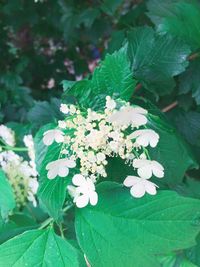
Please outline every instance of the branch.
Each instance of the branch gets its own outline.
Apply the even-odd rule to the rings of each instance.
[[[191,54],[188,58],[189,61],[191,61],[199,57],[200,55],[200,53],[196,52],[198,53]]]
[[[162,112],[167,112],[174,108],[178,105],[178,101],[176,101],[174,102],[162,109]]]
[[[44,221],[40,226],[38,229],[43,229],[48,226],[48,225],[54,221],[55,220],[51,217],[50,217]],[[73,204],[70,204],[64,208],[63,211],[64,212],[65,212],[72,208],[73,206]]]

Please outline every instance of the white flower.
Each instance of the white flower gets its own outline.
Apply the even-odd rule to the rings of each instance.
[[[86,137],[86,144],[92,148],[96,150],[98,148],[106,143],[105,133],[104,132],[92,129],[88,135]]]
[[[61,104],[60,109],[61,112],[65,114],[68,114],[69,112],[69,110],[68,105],[65,104]]]
[[[62,120],[59,120],[58,123],[59,128],[65,129],[66,127],[66,122]]]
[[[15,146],[15,135],[14,131],[4,125],[0,125],[0,138],[2,138],[5,143],[10,146]]]
[[[29,180],[29,186],[31,190],[34,194],[36,194],[39,186],[39,184],[36,178],[33,178]]]
[[[71,115],[75,114],[76,112],[77,111],[75,106],[74,105],[70,105],[69,107],[69,111]]]
[[[120,110],[112,114],[108,119],[109,122],[114,123],[119,126],[127,125],[131,125],[135,127],[138,127],[146,124],[147,123],[147,119],[145,115],[147,114],[147,110],[144,109],[140,107],[135,107],[127,106],[120,109]]]
[[[107,96],[106,99],[106,107],[108,110],[112,110],[115,109],[116,105],[116,102],[112,99],[110,98],[112,97]]]
[[[139,176],[143,178],[148,179],[153,175],[159,178],[162,178],[164,175],[164,169],[162,165],[156,161],[153,160],[153,161],[146,159],[134,159],[133,162],[133,167],[136,168],[137,168],[137,172]]]
[[[49,130],[44,133],[43,136],[43,143],[48,146],[50,146],[54,141],[54,140],[58,143],[60,143],[64,141],[64,133],[62,131],[55,129],[51,130]]]
[[[69,191],[74,198],[74,200],[73,200],[78,208],[81,208],[85,207],[89,203],[94,206],[95,205],[97,204],[98,200],[98,196],[96,192],[95,193],[95,188],[94,184],[91,179],[87,178],[86,178],[80,174],[78,174],[74,176],[72,180],[73,184],[77,187],[72,186],[68,186]]]
[[[145,192],[146,192],[151,195],[155,195],[156,193],[156,187],[158,187],[157,185],[149,181],[144,178],[139,177],[135,176],[127,176],[127,177],[124,181],[124,185],[127,187],[131,187],[131,188],[130,192],[133,197],[139,198],[143,196],[144,196]]]
[[[28,195],[27,197],[30,202],[32,202],[34,207],[35,207],[37,206],[37,202],[35,196],[35,195],[37,192],[39,185],[39,184],[36,178],[33,178],[29,180],[29,185],[28,183],[29,187]]]
[[[25,135],[23,139],[25,145],[28,149],[28,154],[32,162],[33,161],[34,163],[35,159],[35,156],[34,143],[32,135]]]
[[[48,171],[47,177],[50,179],[54,179],[56,176],[65,177],[67,176],[69,172],[69,168],[74,168],[76,165],[75,161],[67,159],[63,158],[65,159],[59,159],[55,161],[48,163],[46,167],[46,171],[47,169]]]
[[[141,130],[137,130],[130,134],[129,137],[129,138],[134,139],[136,139],[136,144],[140,146],[147,147],[149,144],[152,147],[156,147],[157,144],[159,140],[159,136],[154,130],[148,129],[145,129]]]

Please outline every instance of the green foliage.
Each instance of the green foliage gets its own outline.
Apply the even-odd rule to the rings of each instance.
[[[66,92],[63,96],[74,96],[79,104],[85,107],[89,107],[96,108],[102,107],[102,102],[106,95],[114,96],[115,97],[119,97],[125,100],[129,100],[133,93],[134,89],[136,83],[132,76],[130,69],[130,63],[127,56],[127,48],[126,46],[110,55],[108,54],[105,58],[105,60],[101,62],[99,67],[95,70],[91,79],[78,82],[72,85]]]
[[[150,0],[147,5],[149,11],[148,15],[157,26],[159,32],[163,34],[164,33],[170,33],[181,38],[183,40],[188,42],[192,47],[197,48],[200,46],[200,6],[198,2],[194,0],[190,1],[184,0],[186,1],[170,0],[161,2],[157,0]]]
[[[0,214],[3,219],[7,218],[7,217],[9,213],[15,206],[15,202],[13,193],[12,188],[8,181],[6,176],[2,170],[0,168],[0,188],[1,186],[0,195]]]
[[[61,148],[60,144],[55,143],[49,147],[45,146],[42,140],[43,133],[49,129],[53,129],[55,127],[53,124],[49,124],[42,127],[36,135],[35,140],[35,146],[37,158],[36,159],[37,164],[37,168],[40,174],[40,186],[38,192],[38,196],[40,200],[42,205],[50,215],[56,219],[59,219],[62,207],[64,203],[66,192],[66,187],[68,182],[67,179],[61,179],[58,177],[53,180],[47,179],[47,174],[46,165],[50,162],[58,159],[60,152]]]
[[[198,215],[200,211],[199,200],[180,197],[176,193],[168,191],[161,191],[154,197],[148,195],[140,199],[133,200],[129,193],[122,186],[115,183],[103,183],[98,186],[101,196],[97,207],[88,207],[77,211],[76,226],[77,237],[80,245],[91,264],[98,267],[103,266],[125,266],[129,267],[131,262],[138,266],[145,266],[154,267],[159,265],[156,259],[155,255],[159,253],[168,253],[173,250],[177,250],[189,247],[195,243],[195,237],[199,230],[199,223]],[[184,213],[182,212],[184,207]]]
[[[0,266],[13,266],[20,267],[24,265],[28,267],[37,266],[55,266],[62,267],[69,266],[76,267],[81,266],[79,267],[85,266],[81,253],[68,242],[68,241],[61,238],[54,233],[51,228],[44,230],[35,230],[29,231],[6,242],[0,248]]]
[[[152,28],[148,27],[143,27],[141,28],[137,28],[129,32],[128,33],[128,38],[130,55],[132,63],[133,73],[134,77],[141,82],[148,89],[160,95],[165,95],[170,93],[174,87],[175,83],[172,77],[179,74],[184,71],[188,64],[187,60],[187,56],[190,54],[190,50],[188,46],[178,40],[167,35],[159,36],[155,34]]]
[[[197,60],[193,62],[192,61],[189,67],[184,73],[180,75],[179,80],[180,78],[180,88],[179,93],[182,94],[188,94],[188,93],[192,94],[193,99],[194,98],[197,105],[200,105],[200,77],[199,73],[200,65],[200,61],[198,60]]]
[[[150,116],[149,126],[157,132],[158,132],[160,137],[158,145],[156,150],[151,148],[150,153],[151,157],[162,163],[165,168],[165,178],[160,182],[173,186],[181,182],[184,176],[184,173],[189,169],[198,168],[198,164],[193,156],[189,147],[173,127],[166,121],[162,120],[157,116]]]
[[[43,1],[30,1],[15,0],[0,2],[0,124],[5,124],[16,132],[16,147],[12,149],[25,159],[29,160],[23,140],[24,135],[32,134],[34,138],[39,185],[37,195],[38,203],[36,208],[30,203],[21,208],[16,207],[12,189],[4,172],[0,169],[0,266],[31,266],[71,266],[84,267],[86,260],[94,267],[200,267],[200,230],[199,226],[200,202],[200,182],[199,178],[200,150],[200,5],[198,0],[168,0],[128,1],[124,0],[80,1],[53,0]],[[146,195],[139,199],[133,198],[128,190],[121,186],[127,175],[136,175],[136,171],[120,158],[109,158],[107,168],[108,177],[96,186],[99,197],[98,203],[94,208],[90,205],[82,209],[69,209],[74,205],[66,192],[74,174],[80,172],[78,167],[65,178],[57,177],[52,180],[47,178],[46,165],[60,157],[61,145],[55,142],[49,148],[43,144],[42,138],[45,131],[55,128],[57,121],[65,119],[59,110],[60,103],[75,103],[83,112],[87,107],[99,111],[105,107],[105,99],[106,95],[140,105],[148,110],[148,127],[155,130],[160,136],[158,146],[154,149],[149,149],[149,156],[164,165],[164,179],[152,179],[159,187],[157,196]],[[67,129],[65,133],[70,136],[71,132]],[[72,237],[77,240],[65,240]],[[5,144],[0,141],[0,148]]]

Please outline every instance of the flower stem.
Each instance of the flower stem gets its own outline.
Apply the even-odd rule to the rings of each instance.
[[[19,147],[5,146],[0,146],[6,150],[19,151],[27,151],[29,150],[25,147]]]
[[[48,226],[48,225],[54,221],[55,220],[51,217],[50,217],[44,221],[40,226],[38,229],[43,229]],[[73,204],[70,204],[66,206],[63,210],[63,212],[65,212],[72,208],[73,206]]]

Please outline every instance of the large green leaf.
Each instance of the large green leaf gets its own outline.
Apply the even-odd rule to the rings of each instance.
[[[38,227],[38,225],[34,219],[34,218],[27,216],[23,214],[15,214],[11,216],[9,216],[9,221],[1,221],[0,219],[0,244],[11,238],[28,230],[34,229]]]
[[[91,79],[89,80],[83,80],[76,83],[70,87],[68,89],[64,95],[64,97],[74,96],[77,102],[85,107],[99,108],[100,107],[102,108],[105,104],[105,96],[107,95],[119,97],[125,100],[129,100],[133,92],[136,83],[132,76],[130,67],[130,63],[127,56],[127,46],[123,46],[120,50],[106,56],[104,61],[101,62],[99,67],[96,68]]]
[[[161,257],[159,260],[161,264],[161,267],[197,267],[199,266],[195,265],[191,262],[185,257],[182,255],[177,256],[172,254],[173,255]]]
[[[43,133],[49,129],[54,129],[56,125],[48,124],[40,129],[36,135],[35,139],[36,159],[37,167],[39,174],[39,185],[38,196],[41,203],[46,209],[49,214],[56,219],[60,217],[62,206],[63,206],[66,194],[66,186],[69,180],[58,177],[52,180],[47,179],[47,174],[46,165],[50,162],[58,159],[60,152],[61,148],[61,144],[55,143],[48,147],[44,145],[42,139]]]
[[[200,47],[200,6],[198,2],[194,0],[185,1],[175,0],[160,1],[158,0],[150,0],[147,5],[149,11],[148,14],[151,19],[157,26],[159,33],[170,33],[174,35],[179,37],[186,42],[188,42],[191,46],[195,48]]]
[[[173,77],[183,72],[188,64],[187,57],[190,53],[189,47],[182,42],[177,39],[167,35],[161,36],[157,35],[152,28],[148,27],[140,27],[136,28],[128,33],[129,50],[132,63],[133,72],[134,78],[138,80],[148,89],[160,95],[164,95],[169,94],[175,85]]]
[[[107,266],[112,267],[120,266],[127,267],[142,267],[146,266],[151,267],[155,267],[160,266],[156,259],[157,254],[169,253],[175,250],[183,249],[192,246],[195,242],[195,237],[198,233],[200,229],[199,223],[200,201],[196,199],[185,198],[172,191],[159,191],[156,196],[145,195],[144,198],[136,199],[131,196],[128,189],[123,188],[123,186],[115,183],[105,182],[99,185],[97,190],[99,194],[99,203],[94,207],[88,206],[83,209],[77,209],[76,216],[76,223],[75,223],[78,242],[92,266],[99,267],[103,267]]]
[[[200,236],[199,234],[197,238],[197,242],[196,246],[192,247],[192,248],[187,250],[186,255],[187,253],[188,259],[189,257],[191,261],[199,267],[200,265]]]
[[[0,246],[0,266],[3,267],[7,266],[8,267],[20,267],[24,266],[31,267],[35,266],[42,267],[42,266],[51,267],[57,266],[58,267],[64,267],[68,266],[73,267],[79,267],[85,266],[83,258],[80,252],[75,248],[67,241],[61,238],[54,233],[52,229],[45,230],[36,230],[28,231],[23,234],[16,237],[8,241]]]
[[[154,116],[150,115],[149,118],[149,127],[155,130],[159,134],[160,138],[157,147],[153,149],[149,149],[151,158],[156,160],[164,166],[165,172],[164,178],[159,180],[160,182],[168,185],[173,186],[181,182],[187,169],[198,168],[198,165],[189,147],[185,142],[178,132],[165,120],[161,120],[158,116]],[[158,179],[155,180],[158,181]]]
[[[200,64],[200,60],[196,60],[193,62],[191,62],[189,67],[184,73],[180,75],[179,82],[180,80],[179,89],[179,93],[182,94],[186,94],[191,93],[197,104],[198,105],[200,105]]]
[[[0,214],[3,219],[5,219],[8,215],[9,211],[11,211],[15,206],[15,201],[13,191],[11,185],[10,185],[6,176],[2,170],[0,169],[0,205]]]

